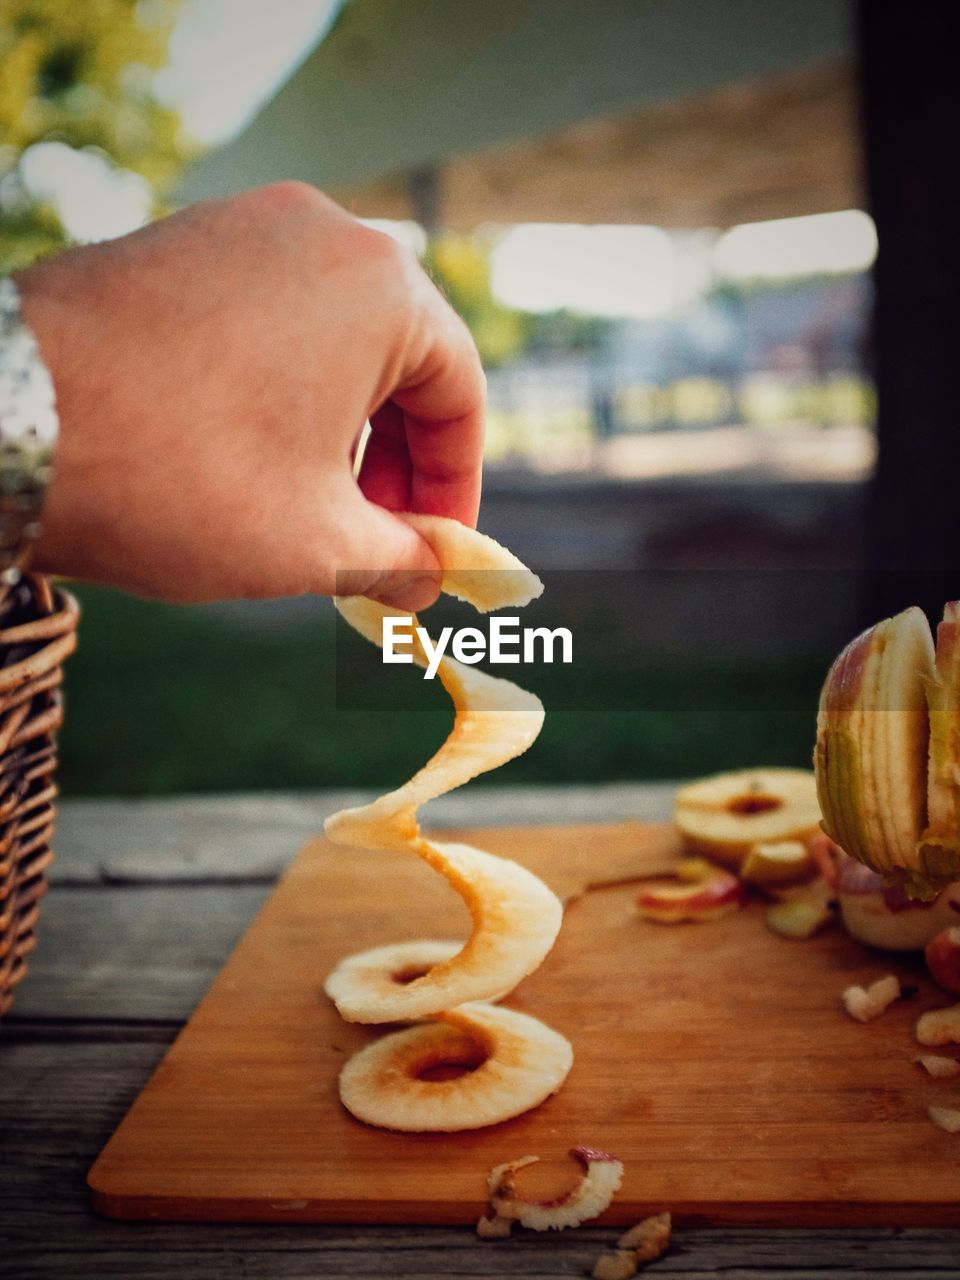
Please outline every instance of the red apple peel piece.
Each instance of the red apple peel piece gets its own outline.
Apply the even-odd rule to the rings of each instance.
[[[960,994],[960,927],[954,926],[942,930],[930,941],[925,949],[925,958],[930,975],[937,984],[946,991],[955,994]]]
[[[659,879],[648,882],[638,895],[635,904],[637,912],[646,919],[663,923],[700,922],[718,919],[742,907],[748,899],[746,891],[735,875],[698,858],[681,859],[672,879]]]

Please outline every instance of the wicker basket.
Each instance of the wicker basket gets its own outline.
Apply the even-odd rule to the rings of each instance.
[[[51,846],[54,818],[56,748],[55,734],[62,720],[61,663],[75,649],[78,605],[71,595],[54,588],[44,576],[27,574],[0,596],[0,1015],[10,1007],[14,988],[26,971],[25,957],[33,948],[40,899],[47,887],[45,872],[53,857]]]

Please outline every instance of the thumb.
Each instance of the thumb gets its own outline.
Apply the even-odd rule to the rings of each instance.
[[[436,556],[426,540],[400,517],[367,500],[357,488],[344,514],[335,578],[337,595],[363,595],[396,608],[414,611],[426,608],[436,600],[440,590],[442,571]]]

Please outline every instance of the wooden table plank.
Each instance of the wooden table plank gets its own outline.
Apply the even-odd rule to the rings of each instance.
[[[0,1035],[0,1115],[4,1124],[0,1149],[0,1195],[2,1199],[0,1274],[12,1277],[125,1277],[235,1280],[239,1274],[272,1279],[374,1275],[406,1277],[501,1276],[554,1277],[583,1275],[601,1247],[608,1245],[616,1232],[586,1228],[565,1235],[523,1233],[511,1242],[480,1242],[466,1229],[166,1224],[109,1222],[87,1213],[83,1177],[89,1164],[164,1051],[170,1030],[152,1028],[84,1030],[72,1025],[31,1028],[16,1023]],[[957,1274],[957,1233],[944,1230],[778,1230],[731,1228],[721,1230],[689,1229],[677,1233],[675,1247],[649,1274],[676,1277],[724,1274],[731,1280],[890,1275],[928,1280]]]
[[[41,925],[42,949],[0,1037],[0,1275],[35,1280],[69,1276],[204,1280],[379,1275],[426,1277],[525,1275],[543,1279],[583,1274],[611,1232],[588,1229],[547,1238],[526,1233],[512,1242],[483,1243],[459,1229],[107,1223],[88,1213],[84,1174],[128,1106],[146,1082],[186,1013],[228,952],[275,875],[341,798],[331,792],[308,795],[198,797],[143,801],[63,801],[55,869],[62,879],[92,886],[68,898],[66,882],[46,899]],[[722,1274],[730,1280],[825,1280],[852,1276],[897,1276],[901,1280],[938,1280],[960,1274],[960,1233],[947,1230],[779,1230],[727,1228],[683,1230],[670,1252],[648,1274],[697,1277]],[[437,826],[669,817],[671,787],[619,783],[609,787],[476,789],[441,801],[430,815]],[[171,884],[144,909],[150,879],[216,881],[213,898],[196,898]],[[174,956],[171,931],[190,900],[204,907],[179,934],[184,951]],[[91,959],[106,967],[82,999],[70,991]],[[166,937],[171,948],[159,966],[149,961]],[[129,885],[122,889],[103,886],[111,872]],[[61,1000],[74,1008],[70,1020],[57,1020]],[[101,912],[93,906],[102,892],[112,899]],[[258,893],[243,897],[251,881],[259,882]],[[54,919],[56,938],[46,937]]]
[[[30,956],[28,976],[18,990],[13,1010],[19,1018],[120,1019],[130,1021],[169,1020],[182,1023],[191,1013],[269,893],[271,884],[216,885],[189,884],[131,887],[54,885],[43,902],[37,950]]]
[[[324,817],[340,808],[373,800],[375,792],[329,791],[316,793],[186,797],[173,800],[67,800],[62,803],[57,827],[56,858],[49,874],[54,883],[124,883],[273,880],[304,843],[322,830]],[[619,783],[585,787],[476,787],[444,797],[423,808],[423,821],[435,829],[466,826],[609,822],[630,819],[656,821],[670,818],[675,784]]]

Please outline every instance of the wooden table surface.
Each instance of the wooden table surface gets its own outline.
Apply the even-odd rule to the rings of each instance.
[[[182,1277],[186,1280],[301,1277],[555,1277],[583,1275],[615,1231],[587,1228],[548,1237],[522,1231],[511,1241],[481,1242],[467,1229],[208,1225],[110,1222],[89,1213],[84,1182],[86,1170],[239,939],[283,866],[333,809],[360,796],[318,792],[313,795],[230,796],[153,801],[76,801],[62,803],[52,890],[44,902],[39,946],[12,1012],[0,1026],[0,1277]],[[670,1253],[642,1274],[750,1279],[858,1276],[960,1277],[960,1231],[896,1228],[885,1229],[805,1230],[685,1228],[676,1232]],[[564,789],[479,788],[435,802],[428,815],[435,826],[663,818],[669,815],[671,787],[636,784]]]

